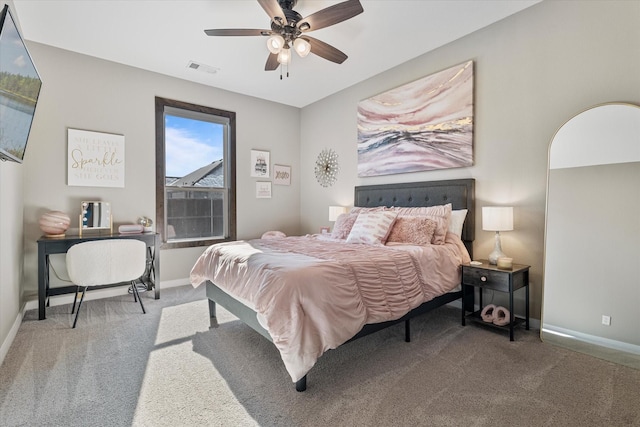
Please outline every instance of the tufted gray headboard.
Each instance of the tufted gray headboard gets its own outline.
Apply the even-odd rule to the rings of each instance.
[[[418,207],[426,207],[451,203],[453,209],[464,209],[468,210],[462,233],[462,239],[472,258],[472,243],[475,237],[475,179],[452,180],[375,185],[361,186],[355,187],[354,206],[367,207],[385,206]]]

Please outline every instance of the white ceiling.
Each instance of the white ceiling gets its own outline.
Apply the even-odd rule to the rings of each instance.
[[[263,71],[268,54],[265,37],[209,37],[204,34],[204,29],[221,28],[270,28],[270,19],[256,0],[14,0],[15,13],[25,39],[223,89],[298,107],[307,105],[493,23],[532,5],[541,0],[361,0],[365,12],[349,20],[309,34],[347,53],[349,58],[340,66],[312,54],[305,58],[293,57],[289,68],[290,76],[280,80],[280,71]],[[295,9],[303,17],[341,1],[299,0]],[[196,71],[187,67],[190,61],[217,68],[216,74]]]

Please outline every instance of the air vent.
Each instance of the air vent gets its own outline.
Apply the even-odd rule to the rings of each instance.
[[[187,68],[198,71],[210,74],[216,74],[219,70],[219,68],[214,67],[207,65],[195,62],[196,61],[189,61],[187,65]]]

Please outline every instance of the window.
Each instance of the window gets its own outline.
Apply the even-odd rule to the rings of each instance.
[[[236,239],[235,163],[235,113],[227,111],[156,97],[156,213],[157,229],[161,236],[163,248],[172,248],[202,246]]]

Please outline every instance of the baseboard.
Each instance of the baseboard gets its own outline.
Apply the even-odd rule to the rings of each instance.
[[[557,335],[563,338],[570,338],[584,343],[606,348],[636,355],[640,355],[640,346],[628,343],[583,333],[548,324],[544,324],[543,328],[543,332]]]
[[[18,313],[16,318],[5,339],[0,347],[0,364],[1,366],[16,336],[20,326],[26,310],[26,303]]]

